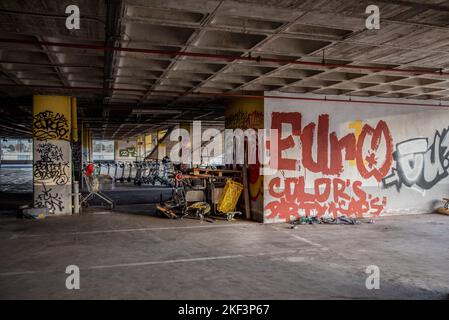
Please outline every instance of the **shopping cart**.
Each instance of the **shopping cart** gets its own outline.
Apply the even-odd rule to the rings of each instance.
[[[83,177],[85,182],[89,193],[87,196],[83,197],[80,204],[84,206],[88,206],[88,200],[95,196],[99,197],[99,198],[110,205],[111,209],[115,209],[115,204],[113,200],[104,194],[100,191],[101,187],[101,185],[97,175],[93,174],[87,176],[84,172]]]

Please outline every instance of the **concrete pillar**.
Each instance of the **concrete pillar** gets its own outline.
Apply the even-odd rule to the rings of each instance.
[[[150,134],[146,134],[144,138],[144,157],[145,157],[152,151],[153,145],[153,136],[150,132]]]
[[[71,98],[66,96],[33,96],[33,147],[34,151],[33,164],[33,181],[34,203],[34,207],[47,207],[51,213],[58,215],[72,213],[72,164],[71,135]]]
[[[264,99],[239,98],[241,99],[232,99],[225,108],[225,129],[240,129],[245,130],[250,128],[255,130],[264,128]],[[242,168],[247,169],[249,183],[248,190],[248,194],[250,201],[251,219],[262,222],[264,218],[263,211],[264,180],[262,175],[260,175],[260,164],[258,160],[256,164],[246,165]]]
[[[76,97],[72,97],[71,100],[71,127],[72,137],[72,141],[77,142],[78,142],[79,138],[78,137],[78,130],[77,111],[77,101]]]
[[[137,137],[136,148],[137,146],[137,160],[140,161],[142,160],[143,151],[142,153],[143,147],[143,140],[144,140],[142,136],[138,136],[140,137]]]
[[[82,161],[81,142],[79,138],[79,133],[77,117],[77,101],[75,97],[71,97],[71,129],[72,157],[74,177],[75,181],[79,181],[81,177]]]
[[[82,130],[82,158],[83,166],[87,165],[87,163],[92,162],[93,153],[92,136],[91,131],[89,128],[83,127]]]
[[[89,150],[90,160],[88,161],[93,162],[93,136],[92,131],[93,130],[89,129]]]
[[[82,147],[81,145],[82,151],[82,166],[84,166],[88,163],[89,159],[89,151],[88,128],[82,126],[81,138],[82,142]]]

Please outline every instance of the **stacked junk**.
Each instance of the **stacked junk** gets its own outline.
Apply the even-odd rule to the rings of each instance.
[[[230,221],[237,215],[242,215],[241,211],[236,210],[241,195],[244,188],[244,181],[242,170],[220,169],[210,167],[206,168],[194,168],[190,169],[174,164],[167,157],[160,161],[156,160],[137,162],[96,163],[87,165],[83,172],[83,181],[89,193],[81,199],[81,205],[88,206],[88,200],[97,197],[104,203],[108,204],[112,210],[115,206],[114,201],[100,191],[113,184],[132,183],[137,186],[147,184],[171,188],[171,200],[159,202],[156,207],[158,214],[171,219],[192,218],[212,222],[220,219]]]
[[[175,176],[175,184],[172,189],[172,198],[168,201],[162,202],[157,205],[157,212],[171,219],[175,219],[187,217],[199,219],[203,221],[213,222],[217,219],[232,221],[234,216],[243,214],[239,211],[236,211],[237,204],[244,187],[242,183],[236,181],[241,171],[221,169],[197,169],[186,172],[178,171]]]

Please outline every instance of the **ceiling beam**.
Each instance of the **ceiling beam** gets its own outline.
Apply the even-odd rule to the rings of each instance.
[[[106,0],[106,12],[105,41],[105,47],[109,47],[116,48],[121,46],[121,33],[122,35],[121,20],[123,17],[125,8],[124,1],[120,0]],[[102,115],[106,124],[108,119],[110,110],[107,105],[110,101],[112,93],[112,88],[114,83],[115,73],[115,68],[117,57],[117,51],[113,50],[109,51],[105,51],[104,64],[104,71],[103,84],[104,94],[102,111]],[[105,130],[106,126],[103,127]]]

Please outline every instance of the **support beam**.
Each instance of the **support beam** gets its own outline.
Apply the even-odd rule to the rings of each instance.
[[[119,48],[121,39],[121,21],[124,11],[124,2],[121,0],[106,0],[106,6],[107,18],[105,30],[105,47]],[[112,93],[110,89],[113,87],[114,73],[117,55],[117,51],[106,51],[104,61],[104,77],[103,88],[105,91],[104,103],[108,104]],[[107,108],[103,108],[103,117],[107,118],[109,113]]]

